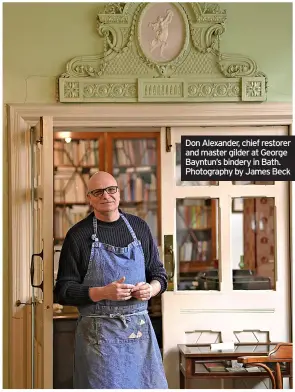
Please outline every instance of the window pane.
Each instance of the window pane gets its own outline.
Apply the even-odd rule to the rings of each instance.
[[[176,185],[179,186],[203,186],[214,185],[218,185],[218,181],[181,181],[181,143],[176,143],[176,149],[175,147],[176,155]]]
[[[193,198],[176,199],[176,232],[178,269],[179,273],[178,280],[178,290],[219,290],[218,255],[218,236],[217,232],[218,228],[218,199]]]
[[[142,218],[148,223],[156,243],[159,244],[159,239],[160,235],[158,227],[158,199],[157,194],[158,190],[157,177],[158,164],[157,159],[157,140],[154,138],[149,138],[143,139],[136,138],[132,139],[117,139],[113,141],[113,174],[117,181],[121,194],[120,208],[125,212],[134,214]]]
[[[231,227],[231,253],[233,273],[233,290],[275,290],[275,253],[274,198],[260,197],[255,198],[235,198],[232,202]]]

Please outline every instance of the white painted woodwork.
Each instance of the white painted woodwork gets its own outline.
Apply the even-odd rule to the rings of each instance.
[[[8,268],[9,272],[8,281],[9,293],[6,299],[9,303],[9,342],[9,380],[10,388],[31,388],[31,360],[27,361],[27,353],[31,353],[32,328],[31,321],[31,311],[30,307],[22,306],[16,306],[16,301],[26,302],[31,303],[30,277],[29,271],[31,252],[31,232],[29,223],[31,219],[31,200],[30,183],[31,177],[30,140],[30,125],[15,110],[9,110],[8,115],[9,177],[9,228],[9,241],[8,245],[9,249],[8,253],[9,257]]]
[[[33,362],[34,372],[34,389],[48,389],[52,388],[53,382],[53,281],[53,126],[52,117],[41,117],[39,122],[34,129],[35,134],[34,153],[35,168],[34,183],[35,192],[34,203],[34,223],[33,227],[34,243],[34,253],[40,253],[43,249],[43,262],[41,263],[40,257],[36,258],[36,283],[39,284],[43,279],[43,292],[39,289],[34,289],[34,298],[36,299],[34,307],[34,358]],[[42,143],[36,141],[42,139]]]
[[[234,332],[250,330],[255,331],[267,331],[271,341],[289,341],[291,317],[290,310],[290,268],[289,245],[289,182],[276,181],[274,185],[234,185],[229,181],[221,181],[218,186],[177,186],[175,180],[176,174],[175,143],[181,143],[181,135],[288,135],[288,127],[284,126],[249,127],[242,126],[238,127],[171,127],[171,140],[172,148],[171,152],[166,152],[165,133],[162,129],[162,160],[161,164],[162,174],[162,235],[174,235],[174,254],[177,255],[176,240],[176,212],[175,207],[177,198],[218,198],[220,209],[219,226],[218,230],[220,242],[219,252],[220,268],[220,291],[177,291],[177,256],[175,258],[174,291],[167,292],[162,296],[163,330],[163,348],[164,362],[170,388],[179,388],[179,375],[178,366],[179,362],[177,344],[192,343],[191,335],[192,331],[213,331],[219,333],[223,342],[236,341]],[[231,219],[232,197],[263,196],[275,198],[276,214],[276,258],[277,268],[276,291],[232,291],[231,238]],[[208,340],[203,343],[214,343],[215,336],[212,341]]]

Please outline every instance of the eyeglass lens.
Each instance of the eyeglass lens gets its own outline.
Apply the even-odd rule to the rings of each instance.
[[[104,190],[105,191],[109,194],[113,194],[117,192],[118,187],[116,186],[112,186],[108,187],[104,189],[97,189],[90,192],[92,195],[96,197],[101,196],[104,194]]]

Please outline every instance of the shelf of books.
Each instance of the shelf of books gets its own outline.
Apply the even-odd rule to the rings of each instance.
[[[158,246],[160,245],[161,234],[160,187],[161,180],[160,175],[160,134],[156,132],[123,132],[119,133],[109,132],[55,132],[54,149],[54,231],[55,251],[54,274],[55,280],[57,275],[59,257],[62,244],[68,230],[76,223],[85,217],[91,212],[87,198],[87,183],[91,175],[100,170],[105,170],[111,172],[117,180],[120,191],[120,208],[125,212],[135,214],[146,221]],[[161,298],[153,298],[149,307],[150,313],[154,316],[161,316]]]
[[[158,133],[148,133],[144,135],[140,133],[133,133],[129,136],[122,138],[122,134],[109,133],[104,135],[108,143],[107,156],[109,170],[117,180],[121,195],[120,209],[138,215],[148,223],[156,243],[160,243],[160,193],[160,187],[159,156],[160,150]],[[69,228],[89,212],[89,205],[86,197],[88,180],[92,174],[99,170],[107,170],[105,162],[100,156],[102,154],[100,146],[102,137],[96,136],[96,139],[87,133],[78,137],[73,131],[70,137],[63,139],[57,136],[54,143],[54,190],[55,212],[55,240],[63,239]]]
[[[72,132],[66,134],[66,137],[61,135],[65,133],[56,133],[54,143],[54,230],[55,244],[61,244],[68,230],[77,222],[87,216],[90,211],[90,208],[87,199],[87,183],[91,175],[100,169],[102,161],[101,156],[101,148],[100,144],[102,136],[98,133],[78,133]]]
[[[54,137],[54,169],[53,173],[54,177],[54,280],[57,276],[59,259],[61,247],[67,232],[73,225],[87,216],[90,212],[90,207],[87,200],[87,183],[91,175],[102,168],[104,144],[103,139],[103,134],[95,132],[55,132]]]
[[[108,151],[112,151],[112,154],[108,156],[108,167],[116,179],[121,192],[120,196],[121,200],[120,205],[121,209],[125,212],[134,214],[147,221],[157,245],[160,245],[160,232],[161,228],[160,215],[160,156],[159,133],[146,133],[145,135],[132,133],[122,135],[117,133],[110,134],[108,141]]]
[[[215,268],[216,254],[216,200],[210,199],[177,199],[176,206],[176,212],[177,242],[180,279],[183,274],[193,274]]]

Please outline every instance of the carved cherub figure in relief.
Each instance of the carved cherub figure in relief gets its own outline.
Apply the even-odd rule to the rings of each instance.
[[[173,14],[172,10],[168,9],[166,12],[166,17],[159,16],[156,21],[148,24],[148,26],[152,28],[156,33],[156,36],[152,41],[150,45],[150,52],[152,53],[156,48],[160,47],[160,56],[165,59],[163,52],[166,46],[167,46],[167,42],[169,34],[168,27],[172,20],[174,14]]]

